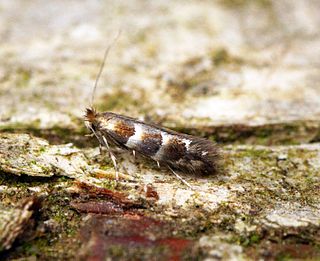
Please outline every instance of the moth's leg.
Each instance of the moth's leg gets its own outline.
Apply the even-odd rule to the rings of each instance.
[[[119,174],[117,166],[116,158],[114,154],[109,150],[109,153],[114,166],[115,171],[116,175],[116,180],[119,180]]]
[[[119,179],[119,175],[117,165],[116,158],[115,156],[110,149],[110,148],[106,139],[103,135],[102,137],[103,141],[104,141],[104,145],[107,147],[108,151],[109,154],[114,166],[116,177],[117,182]]]
[[[187,186],[191,189],[193,189],[192,186],[179,175],[169,166],[168,167],[176,177],[177,178],[181,181]]]
[[[103,147],[101,143],[99,143],[99,151],[101,155],[105,152],[103,152]]]

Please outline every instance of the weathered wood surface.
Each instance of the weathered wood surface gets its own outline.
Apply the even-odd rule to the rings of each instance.
[[[235,259],[320,259],[320,228],[320,38],[319,1],[274,1],[270,0],[248,1],[151,1],[61,1],[0,1],[0,58],[0,245],[4,259],[26,258],[31,260],[56,259],[104,260],[108,257],[123,259]],[[87,136],[82,117],[85,107],[90,105],[91,91],[105,49],[120,28],[122,34],[110,53],[96,96],[95,105],[101,110],[109,110],[161,124],[176,130],[216,140],[221,146],[221,172],[214,177],[183,176],[195,189],[191,190],[181,183],[166,168],[158,169],[154,163],[115,149],[121,172],[121,180],[116,183],[113,178],[112,165],[106,154],[100,155],[97,141]]]
[[[129,181],[121,181],[117,184],[108,176],[95,176],[92,170],[101,167],[112,172],[112,164],[93,149],[77,149],[68,145],[50,145],[41,139],[22,134],[1,134],[1,159],[12,159],[7,161],[1,161],[2,172],[1,177],[2,201],[10,201],[13,191],[16,199],[33,196],[42,198],[46,205],[37,210],[40,216],[49,218],[43,222],[56,222],[62,231],[67,226],[74,237],[65,234],[63,243],[84,245],[87,252],[80,253],[84,257],[90,254],[90,244],[97,244],[98,254],[104,256],[113,255],[114,248],[122,246],[120,256],[132,255],[126,247],[140,238],[144,239],[132,249],[134,255],[139,255],[139,249],[144,248],[154,251],[169,237],[176,241],[185,240],[183,249],[173,250],[169,246],[165,254],[170,255],[191,253],[193,259],[198,255],[243,258],[250,257],[256,246],[262,247],[268,255],[284,254],[285,247],[302,246],[308,241],[308,254],[317,256],[318,229],[320,224],[320,144],[264,147],[265,146],[231,145],[220,148],[223,158],[221,172],[213,177],[183,176],[195,190],[189,189],[165,169],[158,170],[156,164],[117,150],[121,172],[136,178]],[[146,236],[137,231],[131,239],[127,238],[128,226],[132,226],[133,220],[126,218],[131,215],[139,216],[136,226],[148,226],[149,230]],[[48,247],[44,238],[41,247],[49,252],[62,247],[58,241]],[[80,228],[86,232],[93,242],[88,243],[75,232]],[[105,236],[94,230],[96,221],[110,234]],[[78,221],[79,216],[75,214],[74,209],[82,213],[95,213],[93,216],[89,214],[84,221]],[[277,246],[268,246],[275,240],[280,240],[286,246],[277,251]],[[112,219],[120,228],[116,230],[104,226]],[[39,180],[30,178],[19,180],[24,176],[39,176],[48,178]],[[49,178],[53,175],[69,177],[71,180]],[[19,145],[14,149],[7,149],[7,142]],[[63,253],[69,257],[77,254],[72,247],[70,252]],[[45,161],[45,168],[41,160],[53,157],[58,161]],[[101,199],[101,191],[105,187],[109,192]],[[54,210],[58,204],[59,208],[53,216],[46,214]],[[63,255],[51,253],[52,257],[62,258]],[[72,216],[64,218],[64,211]],[[45,256],[47,252],[41,253],[31,253]],[[153,254],[149,253],[144,258],[150,258]],[[287,241],[288,234],[294,238]],[[73,218],[79,222],[75,226]],[[49,230],[49,235],[57,233]],[[160,226],[157,222],[166,223]],[[98,216],[104,212],[103,218]],[[40,243],[35,239],[35,245]],[[116,193],[122,192],[121,197]],[[114,221],[115,216],[120,220]],[[78,199],[75,195],[81,195]]]

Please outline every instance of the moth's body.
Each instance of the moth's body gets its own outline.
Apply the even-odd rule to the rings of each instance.
[[[87,109],[85,116],[88,128],[95,134],[101,144],[108,146],[108,142],[119,147],[137,152],[156,161],[160,165],[168,166],[170,168],[177,169],[183,171],[204,174],[211,174],[216,172],[217,148],[215,144],[208,140],[201,138],[175,132],[152,124],[148,124],[129,117],[124,116],[109,112],[98,113],[93,109]]]

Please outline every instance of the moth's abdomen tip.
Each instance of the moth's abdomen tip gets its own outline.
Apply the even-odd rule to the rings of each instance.
[[[181,158],[176,160],[177,168],[189,172],[206,175],[216,174],[218,169],[219,161],[219,155],[218,146],[214,143],[210,141],[205,139],[192,136],[189,136],[185,139],[188,141],[186,147],[188,147],[187,151],[181,156]]]

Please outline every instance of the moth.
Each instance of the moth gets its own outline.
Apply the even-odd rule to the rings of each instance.
[[[208,175],[217,173],[217,161],[219,157],[218,148],[216,144],[209,140],[203,138],[176,132],[172,130],[154,124],[146,123],[130,117],[110,112],[97,112],[92,106],[86,109],[84,118],[86,126],[95,136],[101,145],[106,147],[112,160],[116,173],[118,174],[116,158],[110,149],[109,145],[115,146],[132,151],[134,155],[138,153],[148,158],[154,160],[159,166],[164,166],[171,170],[173,174],[187,185],[190,186],[176,171]],[[95,84],[92,97],[92,103],[93,105],[94,93],[111,45],[107,49],[98,75]]]

